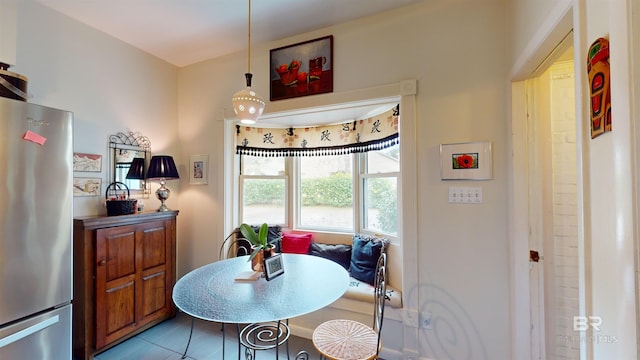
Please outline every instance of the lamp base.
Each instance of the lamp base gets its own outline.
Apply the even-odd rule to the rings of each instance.
[[[170,211],[170,210],[165,204],[166,199],[168,199],[170,195],[170,191],[169,189],[165,187],[165,181],[163,178],[161,181],[161,187],[156,190],[156,196],[161,202],[161,206],[156,210],[159,212],[163,212]]]

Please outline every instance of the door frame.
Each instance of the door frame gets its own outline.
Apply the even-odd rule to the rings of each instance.
[[[530,219],[531,207],[536,205],[530,202],[529,190],[530,186],[529,163],[532,155],[529,150],[529,136],[526,93],[527,87],[525,80],[532,78],[553,52],[556,47],[572,30],[575,9],[572,2],[559,2],[523,51],[522,56],[517,59],[511,73],[510,105],[511,103],[511,121],[508,125],[508,130],[512,135],[508,141],[512,156],[508,159],[509,177],[508,185],[509,197],[509,230],[511,280],[510,278],[512,319],[511,324],[511,359],[531,359],[537,354],[533,349],[541,346],[540,341],[544,341],[544,336],[532,343],[531,324],[532,311],[537,311],[531,301],[531,291],[529,255],[530,246],[529,241],[533,225]],[[584,269],[580,269],[579,277],[583,277]],[[583,179],[578,173],[578,183]],[[579,43],[574,36],[574,43]],[[582,200],[578,199],[579,207]],[[581,289],[580,297],[584,296]],[[582,195],[579,190],[578,197]],[[576,117],[581,113],[576,112]]]

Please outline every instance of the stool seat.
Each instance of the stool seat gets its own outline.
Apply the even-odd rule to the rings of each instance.
[[[377,353],[378,339],[378,335],[374,329],[357,321],[339,319],[324,322],[315,329],[312,339],[315,348],[324,356],[331,359],[342,360],[364,360],[376,358]]]

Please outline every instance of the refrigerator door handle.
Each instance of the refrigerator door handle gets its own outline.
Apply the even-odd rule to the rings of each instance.
[[[59,315],[56,315],[43,321],[28,327],[17,332],[4,338],[0,338],[0,348],[4,347],[38,332],[59,322]]]

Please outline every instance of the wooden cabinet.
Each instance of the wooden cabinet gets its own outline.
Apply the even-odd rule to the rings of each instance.
[[[170,211],[117,216],[75,218],[74,223],[74,288],[73,311],[73,345],[74,359],[92,359],[94,355],[168,318],[176,316],[171,297],[175,278],[175,248],[177,211]]]

